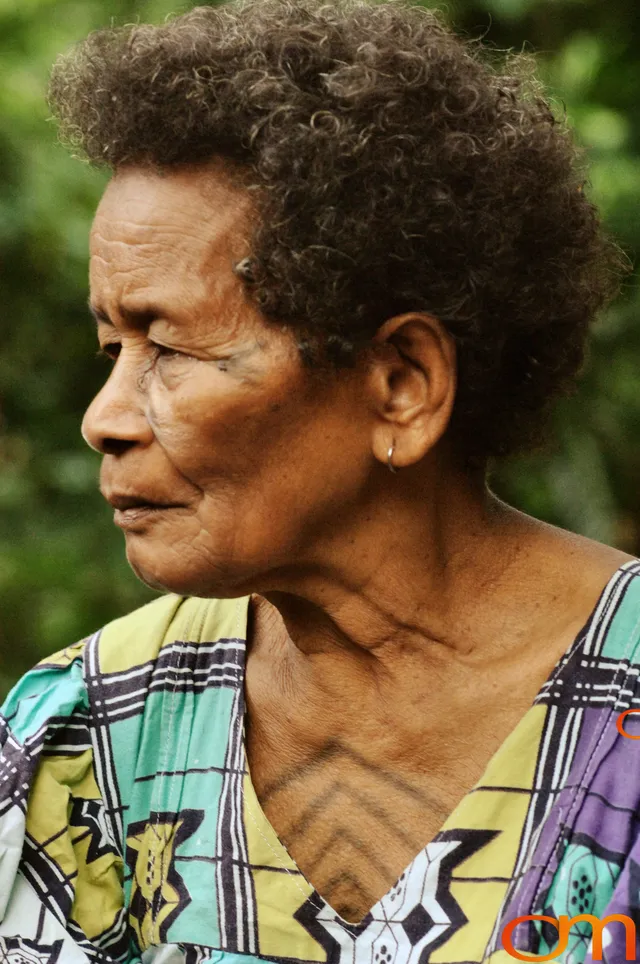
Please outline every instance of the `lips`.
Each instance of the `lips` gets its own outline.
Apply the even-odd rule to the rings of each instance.
[[[177,507],[179,504],[173,503],[162,502],[143,494],[108,493],[105,497],[111,506],[117,510],[124,512],[130,510],[143,508],[147,509],[152,508],[160,509]]]
[[[110,493],[105,497],[115,510],[114,515],[114,523],[124,531],[135,533],[145,533],[154,521],[165,517],[167,512],[183,509],[183,505],[162,502],[145,494],[115,493]]]

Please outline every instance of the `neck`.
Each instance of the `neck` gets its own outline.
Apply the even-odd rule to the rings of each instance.
[[[325,665],[327,658],[361,665],[391,666],[399,653],[421,660],[446,653],[467,657],[497,638],[499,628],[504,639],[504,612],[494,602],[506,586],[518,613],[517,572],[520,561],[540,535],[542,524],[504,504],[483,484],[478,486],[459,474],[436,486],[416,486],[413,479],[386,490],[383,498],[369,500],[361,511],[333,525],[306,555],[302,553],[295,567],[270,573],[268,585],[254,587],[277,610],[284,627],[277,644],[293,658]],[[523,599],[529,588],[522,584]]]
[[[588,608],[579,579],[584,567],[584,540],[521,513],[499,500],[486,486],[480,489],[449,478],[445,484],[422,496],[394,490],[363,512],[358,525],[335,524],[320,551],[302,559],[294,571],[280,571],[270,584],[256,587],[250,635],[247,686],[249,721],[254,720],[253,746],[268,747],[277,759],[285,746],[291,759],[303,764],[313,746],[326,749],[337,740],[362,754],[404,763],[414,773],[418,746],[426,768],[439,760],[446,769],[456,752],[473,757],[475,736],[501,718],[503,737],[526,711],[553,665],[581,627],[605,582],[600,565],[587,586]],[[608,552],[603,564],[609,577],[613,569]],[[458,735],[452,736],[448,721],[456,718]],[[491,742],[485,732],[481,746]]]

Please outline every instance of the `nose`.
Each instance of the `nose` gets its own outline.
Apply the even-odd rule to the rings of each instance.
[[[137,386],[137,374],[134,366],[126,364],[124,358],[120,357],[116,362],[106,383],[90,404],[84,416],[81,429],[84,439],[91,448],[103,455],[121,455],[135,446],[145,446],[150,444],[154,437],[153,432],[146,415],[143,394]]]

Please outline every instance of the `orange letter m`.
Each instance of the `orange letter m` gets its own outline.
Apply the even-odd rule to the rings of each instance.
[[[566,915],[562,915],[557,919],[542,915],[528,915],[514,919],[505,927],[502,933],[502,943],[509,955],[522,961],[535,962],[543,962],[551,960],[557,957],[566,950],[571,926],[576,922],[583,920],[591,924],[593,933],[592,940],[592,960],[602,960],[603,943],[602,936],[603,927],[614,921],[618,921],[624,924],[625,930],[625,956],[627,961],[635,961],[636,929],[634,922],[628,916],[616,914],[610,915],[602,920],[590,914],[582,914],[570,918]],[[525,955],[516,950],[513,946],[511,937],[514,929],[521,922],[526,920],[542,920],[555,925],[558,930],[559,936],[558,947],[553,953],[545,955]]]
[[[602,961],[603,946],[602,933],[604,926],[613,921],[622,922],[625,928],[625,960],[630,961],[636,960],[635,952],[636,940],[636,929],[634,921],[626,915],[614,914],[608,916],[602,920],[590,914],[581,914],[569,919],[565,914],[559,917],[559,930],[562,942],[563,935],[567,935],[573,923],[582,920],[589,922],[592,927],[592,959]]]

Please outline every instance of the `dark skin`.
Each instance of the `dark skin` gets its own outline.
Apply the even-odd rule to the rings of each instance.
[[[253,784],[265,813],[303,874],[346,920],[359,921],[388,890],[482,774],[490,758],[522,718],[556,661],[583,627],[609,577],[632,556],[529,517],[498,499],[481,478],[463,472],[453,454],[447,431],[456,394],[456,346],[438,319],[417,312],[388,319],[355,368],[319,379],[303,368],[290,331],[265,321],[248,299],[232,266],[250,253],[252,202],[219,162],[162,174],[134,168],[121,170],[108,186],[97,212],[91,236],[91,295],[100,343],[116,364],[85,416],[82,434],[103,456],[101,490],[110,501],[132,494],[170,508],[120,514],[130,565],[148,585],[187,595],[229,598],[250,595],[246,682],[246,748]],[[397,475],[388,471],[387,454],[392,444]]]

